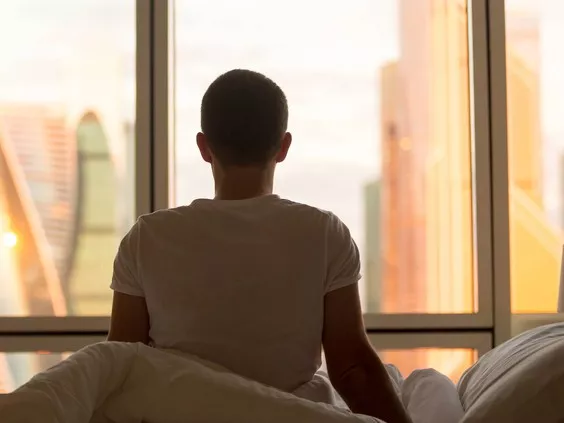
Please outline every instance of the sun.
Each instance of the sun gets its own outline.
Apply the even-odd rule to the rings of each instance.
[[[18,237],[14,232],[8,231],[10,232],[4,232],[2,235],[2,245],[7,248],[15,248],[18,243]]]

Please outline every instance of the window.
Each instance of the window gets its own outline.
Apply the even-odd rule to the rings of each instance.
[[[506,0],[507,131],[509,176],[509,200],[511,267],[511,308],[514,313],[551,313],[556,312],[564,235],[564,121],[561,116],[564,105],[564,87],[561,76],[564,69],[564,63],[561,59],[559,40],[564,36],[564,5],[556,0],[528,1]]]
[[[0,158],[0,316],[77,316],[109,314],[111,298],[109,287],[114,255],[121,237],[133,223],[135,214],[134,146],[135,94],[135,2],[126,0],[49,0],[23,0],[3,3],[0,7]]]
[[[384,363],[394,365],[406,379],[414,370],[432,368],[448,377],[456,384],[462,375],[477,359],[477,352],[471,349],[437,348],[384,349],[379,348],[377,352],[380,358]],[[324,357],[321,370],[327,371]]]
[[[414,370],[432,368],[444,374],[456,383],[467,369],[472,366],[477,359],[491,348],[491,337],[488,335],[472,333],[467,334],[461,333],[440,333],[434,332],[426,334],[419,333],[399,334],[370,334],[369,339],[383,362],[395,365],[404,377],[409,376]],[[325,357],[323,357],[322,370],[326,370]]]
[[[139,214],[213,195],[212,174],[199,157],[195,144],[201,98],[208,85],[222,72],[239,67],[261,71],[282,85],[290,102],[290,127],[295,139],[288,161],[279,167],[276,190],[282,196],[334,211],[349,227],[363,254],[362,301],[370,336],[385,361],[396,363],[405,374],[418,367],[435,367],[455,380],[483,351],[506,339],[512,313],[555,313],[564,233],[564,154],[558,44],[564,7],[559,0],[507,0],[503,2],[484,0],[352,0],[348,2],[249,0],[19,0],[0,4],[0,286],[0,390],[8,390],[87,343],[104,338],[110,306],[112,262],[120,240]],[[521,316],[521,330],[562,316]],[[499,49],[506,50],[506,72],[498,69],[504,58]],[[507,259],[506,244],[511,246],[511,264],[498,259]],[[509,168],[509,190],[505,185],[505,163]],[[506,38],[496,36],[500,31],[505,18]],[[507,86],[507,103],[499,92]]]
[[[13,391],[25,383],[36,374],[48,369],[67,357],[70,353],[29,352],[28,352],[11,352],[0,355],[0,393],[8,393]]]
[[[369,338],[384,363],[390,363],[395,365],[406,378],[413,371],[418,369],[433,368],[445,375],[455,382],[461,377],[465,370],[472,366],[477,359],[491,348],[492,340],[490,335],[477,333],[449,333],[432,332],[426,333],[396,334],[391,333],[385,334],[370,334]]]
[[[406,378],[414,370],[430,368],[434,369],[450,378],[456,384],[462,375],[477,359],[478,355],[476,351],[469,349],[441,348],[416,348],[414,349],[398,349],[378,350],[378,353],[383,362],[394,364]]]
[[[250,0],[175,1],[176,85],[175,204],[189,204],[194,198],[214,196],[211,173],[199,157],[194,138],[199,128],[199,104],[207,86],[221,73],[234,68],[248,68],[259,71],[274,79],[286,92],[290,106],[290,129],[295,139],[289,158],[278,170],[276,191],[282,196],[333,211],[348,225],[363,255],[363,309],[370,313],[476,313],[474,282],[472,190],[471,171],[468,24],[466,2],[458,1],[355,0],[350,2],[298,1],[277,2]]]
[[[74,352],[89,344],[103,341],[105,337],[97,336],[62,336],[52,335],[50,336],[28,336],[24,337],[14,336],[6,336],[0,337],[0,393],[11,392],[25,383],[36,374],[57,364]]]

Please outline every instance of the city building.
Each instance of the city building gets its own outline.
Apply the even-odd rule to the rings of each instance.
[[[11,249],[14,262],[13,274],[18,293],[14,300],[20,305],[16,315],[64,316],[67,312],[65,293],[67,289],[65,282],[70,272],[74,251],[77,197],[77,167],[76,150],[72,134],[68,132],[63,118],[59,113],[40,106],[14,106],[0,108],[0,167],[3,198],[1,199],[2,211],[9,233],[13,234],[16,241]]]
[[[118,180],[109,148],[108,140],[101,123],[95,113],[87,113],[79,122],[76,132],[76,138],[78,153],[78,170],[79,198],[77,210],[78,222],[77,229],[77,242],[73,249],[75,253],[72,272],[68,281],[69,286],[68,305],[71,314],[86,315],[108,315],[112,294],[108,287],[112,276],[112,263],[119,240],[119,225],[117,207],[119,192]]]

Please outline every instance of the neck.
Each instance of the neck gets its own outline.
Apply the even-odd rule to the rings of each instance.
[[[264,169],[248,168],[230,168],[214,172],[215,186],[215,199],[222,200],[237,200],[246,199],[268,195],[273,193],[273,185],[274,169],[268,168]]]

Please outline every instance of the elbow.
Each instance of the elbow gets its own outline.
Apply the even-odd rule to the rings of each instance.
[[[327,360],[328,373],[331,382],[335,389],[342,395],[346,392],[356,389],[360,386],[364,386],[370,373],[374,373],[375,361],[380,361],[373,348],[366,339],[366,342],[360,342],[353,345],[349,345],[346,350],[335,356],[336,360]]]
[[[346,368],[340,369],[338,370],[329,368],[328,374],[331,382],[335,389],[339,392],[348,390],[348,387],[352,386],[356,386],[363,378],[365,371],[363,364],[361,362],[357,362]]]
[[[349,407],[349,408],[355,412],[361,412],[364,408],[364,402],[367,394],[368,380],[368,376],[365,368],[360,362],[359,364],[355,364],[343,371],[337,373],[333,372],[333,374],[329,373],[330,380],[332,385]]]

